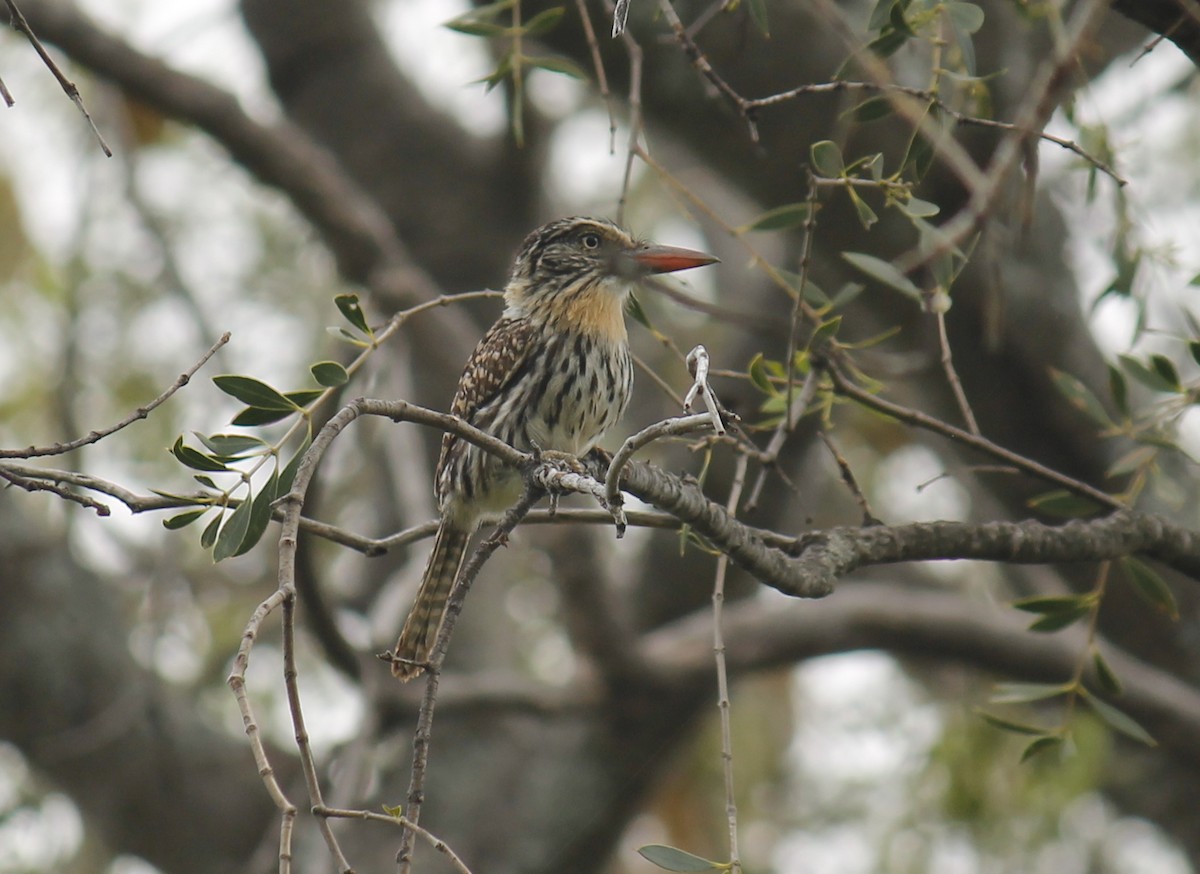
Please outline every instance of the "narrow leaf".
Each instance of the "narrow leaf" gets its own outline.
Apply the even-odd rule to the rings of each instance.
[[[1096,714],[1110,727],[1132,739],[1152,747],[1157,746],[1157,741],[1139,723],[1119,709],[1090,693],[1085,693],[1084,699]]]
[[[293,409],[301,408],[306,406],[322,396],[325,392],[322,390],[300,390],[287,392],[285,398],[294,405]]]
[[[1062,749],[1064,742],[1064,738],[1059,735],[1048,735],[1034,739],[1028,744],[1022,753],[1020,760],[1022,763],[1027,761],[1037,755],[1042,753]]]
[[[248,499],[242,501],[227,518],[216,538],[213,556],[214,562],[219,562],[234,555],[244,539],[249,526],[252,509],[252,501]]]
[[[945,4],[945,8],[956,26],[969,33],[974,34],[983,26],[985,18],[984,10],[973,3],[963,2],[952,0]]]
[[[1093,656],[1093,666],[1097,685],[1106,693],[1114,696],[1123,693],[1122,685],[1119,678],[1098,651],[1094,651]]]
[[[187,526],[203,516],[207,512],[207,508],[185,512],[163,520],[163,526],[169,530],[177,530]]]
[[[812,212],[810,202],[798,202],[777,207],[762,214],[750,223],[738,229],[738,232],[778,230],[803,225],[809,218]]]
[[[365,315],[360,305],[358,295],[348,293],[335,296],[334,303],[345,318],[355,327],[367,335],[371,334]]]
[[[1057,389],[1068,401],[1071,405],[1088,415],[1092,420],[1105,427],[1109,427],[1113,424],[1103,406],[1093,393],[1081,380],[1070,374],[1051,367],[1050,372]]]
[[[763,392],[768,395],[776,395],[778,391],[770,380],[762,353],[757,353],[751,361],[748,367],[748,373],[752,383]]]
[[[189,468],[196,470],[214,472],[223,472],[228,470],[227,466],[222,462],[184,444],[181,435],[173,445],[170,450],[176,459]]]
[[[854,120],[864,124],[890,116],[893,111],[891,101],[885,96],[875,96],[861,102],[850,111]]]
[[[1100,511],[1101,507],[1091,500],[1077,496],[1065,490],[1053,490],[1030,499],[1028,503],[1031,507],[1049,515],[1072,518],[1093,515]]]
[[[1050,633],[1058,631],[1081,620],[1091,612],[1090,606],[1073,611],[1068,611],[1052,614],[1047,614],[1029,625],[1029,630],[1038,633]]]
[[[1173,620],[1179,620],[1178,606],[1170,588],[1162,578],[1149,566],[1140,560],[1131,556],[1125,556],[1120,561],[1123,571],[1140,596],[1153,607]]]
[[[878,216],[874,211],[861,197],[853,187],[847,188],[847,190],[860,222],[866,230],[869,230],[874,224],[878,222]]]
[[[1166,379],[1158,372],[1132,356],[1123,354],[1118,356],[1122,369],[1136,380],[1152,390],[1162,392],[1172,392],[1176,391],[1177,380]]]
[[[565,7],[559,6],[546,9],[538,13],[527,21],[522,28],[523,36],[539,36],[549,32],[558,24],[565,12]]]
[[[1128,391],[1127,384],[1124,374],[1117,368],[1109,363],[1108,368],[1110,395],[1117,410],[1124,419],[1128,419],[1130,415],[1130,409],[1128,403]]]
[[[1043,736],[1051,733],[1045,729],[1035,725],[1000,716],[984,711],[978,711],[980,717],[993,726],[1002,730],[1014,733],[1038,736]]]
[[[348,382],[349,376],[346,370],[340,363],[333,361],[321,361],[312,365],[310,371],[319,384],[326,387],[334,387],[342,385]]]
[[[244,454],[263,449],[266,445],[264,441],[254,436],[248,435],[227,435],[223,434],[207,435],[193,431],[194,435],[215,455],[228,459]]]
[[[555,56],[527,56],[524,61],[528,66],[567,76],[582,81],[587,81],[588,75],[584,70],[568,59]]]
[[[770,36],[768,16],[766,0],[747,0],[748,9],[751,17],[754,22],[763,36],[769,38]]]
[[[1074,612],[1081,608],[1089,608],[1094,602],[1092,596],[1086,594],[1066,596],[1036,596],[1017,600],[1012,603],[1014,607],[1023,611],[1043,615],[1057,614],[1067,612]]]
[[[851,252],[842,252],[842,257],[852,265],[875,280],[904,294],[919,302],[923,301],[920,289],[891,263],[865,253]]]
[[[272,516],[272,502],[277,498],[278,476],[277,470],[263,488],[254,498],[247,528],[241,542],[232,555],[238,556],[246,553],[256,545],[265,533]]]
[[[717,863],[673,847],[662,845],[647,845],[638,849],[638,853],[653,864],[668,871],[679,872],[702,872],[714,870],[726,870],[728,866]]]
[[[252,407],[247,407],[232,418],[231,424],[235,426],[244,427],[259,426],[273,423],[289,417],[295,413],[294,409],[284,410],[268,410]]]
[[[1067,691],[1067,687],[1062,684],[1024,683],[1002,683],[996,685],[989,700],[993,704],[1016,704],[1044,700],[1062,695]]]
[[[203,549],[208,549],[212,548],[216,540],[218,531],[224,514],[218,513],[206,527],[201,536],[200,540],[200,544]]]
[[[940,212],[940,208],[937,204],[915,197],[910,197],[908,201],[900,204],[900,208],[909,216],[919,218],[927,218],[935,216]]]
[[[1160,354],[1151,355],[1150,363],[1154,370],[1165,382],[1171,386],[1173,391],[1179,391],[1181,386],[1178,372],[1173,362],[1165,356]]]
[[[296,408],[283,394],[260,380],[240,375],[220,375],[213,378],[213,382],[220,390],[251,407],[267,410],[286,411],[290,412]]]

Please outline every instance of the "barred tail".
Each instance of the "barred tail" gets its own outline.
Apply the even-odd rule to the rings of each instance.
[[[471,533],[444,519],[438,530],[420,588],[392,655],[392,671],[394,676],[405,682],[420,675],[429,659],[446,607],[452,588],[465,555]]]

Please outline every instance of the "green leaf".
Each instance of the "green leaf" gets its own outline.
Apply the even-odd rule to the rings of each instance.
[[[201,517],[207,512],[207,508],[203,509],[185,512],[163,520],[163,526],[169,530],[178,530],[192,523]]]
[[[1198,364],[1200,364],[1200,340],[1190,340],[1188,343],[1189,352],[1194,361]]]
[[[1088,415],[1092,420],[1104,427],[1109,427],[1113,424],[1103,406],[1093,393],[1081,380],[1070,374],[1051,367],[1050,372],[1057,389],[1068,401],[1071,405]]]
[[[972,34],[976,33],[984,24],[985,14],[982,8],[973,3],[952,1],[945,3],[944,7],[956,26],[966,32]]]
[[[1173,620],[1179,620],[1178,606],[1170,588],[1162,578],[1149,566],[1135,557],[1128,556],[1121,558],[1120,563],[1123,571],[1139,595],[1153,607]]]
[[[869,230],[874,224],[878,222],[878,216],[873,210],[861,197],[853,187],[848,187],[847,191],[854,206],[860,222],[866,230]]]
[[[250,523],[253,502],[247,499],[238,504],[231,514],[229,514],[216,539],[213,556],[215,562],[219,562],[236,554],[238,549],[245,538]]]
[[[927,218],[935,216],[940,212],[940,208],[937,204],[914,197],[910,197],[908,201],[900,204],[900,208],[910,217],[923,218]]]
[[[200,544],[203,549],[208,549],[212,548],[216,540],[218,531],[223,517],[223,513],[218,513],[206,527],[201,536],[200,540]]]
[[[1071,518],[1094,515],[1102,509],[1099,505],[1089,499],[1078,496],[1065,490],[1053,490],[1031,498],[1028,502],[1029,506],[1048,515]]]
[[[584,70],[568,59],[555,56],[526,56],[525,61],[527,66],[565,75],[578,80],[585,81],[589,78]]]
[[[815,349],[823,345],[835,336],[840,327],[842,320],[842,316],[837,316],[820,324],[813,333],[808,344],[808,348]]]
[[[1087,594],[1064,596],[1037,596],[1020,599],[1013,602],[1012,606],[1020,610],[1041,615],[1046,615],[1076,612],[1081,608],[1088,609],[1093,605],[1094,601],[1093,597]]]
[[[202,485],[214,490],[219,490],[212,478],[206,475],[200,474],[193,475],[193,479]]]
[[[853,119],[860,123],[869,123],[890,116],[893,111],[891,102],[886,96],[875,96],[863,101],[849,111]]]
[[[676,848],[663,845],[652,844],[641,847],[637,852],[648,861],[657,866],[668,871],[679,872],[702,872],[716,870],[728,870],[730,866],[726,864],[714,862]]]
[[[238,556],[246,553],[257,544],[265,532],[272,517],[272,504],[276,497],[279,477],[277,471],[272,474],[266,485],[253,499],[251,511],[246,531],[241,542],[233,553],[233,556]]]
[[[1093,653],[1093,666],[1097,684],[1102,690],[1111,695],[1118,695],[1122,693],[1122,685],[1118,677],[1100,653],[1097,651]]]
[[[842,257],[852,265],[875,280],[912,298],[918,302],[922,302],[922,295],[920,289],[891,263],[865,253],[849,252],[842,252]]]
[[[1130,418],[1130,409],[1128,403],[1128,392],[1127,383],[1123,373],[1110,363],[1108,367],[1109,383],[1109,392],[1115,406],[1122,417],[1126,419]]]
[[[780,206],[763,213],[750,223],[737,229],[738,233],[743,233],[751,231],[760,231],[777,230],[799,226],[807,222],[812,214],[812,204],[805,202],[799,202]]]
[[[230,421],[233,426],[247,427],[265,425],[280,421],[294,414],[296,410],[266,410],[253,407],[247,407],[239,413]]]
[[[372,334],[356,294],[346,293],[335,296],[334,303],[345,318],[355,327],[367,335]]]
[[[448,29],[466,35],[484,37],[496,37],[505,34],[508,28],[495,23],[483,21],[473,18],[460,18],[449,21],[444,26]]]
[[[1074,624],[1087,616],[1092,608],[1082,608],[1076,611],[1048,614],[1030,624],[1029,630],[1038,633],[1053,633]]]
[[[214,454],[226,460],[230,460],[241,455],[258,451],[264,449],[266,445],[264,441],[259,438],[248,435],[228,435],[222,434],[206,435],[193,431],[194,435]]]
[[[1096,714],[1110,727],[1132,739],[1152,747],[1157,746],[1157,741],[1138,723],[1131,717],[1112,705],[1105,702],[1093,694],[1085,691],[1083,695],[1084,699]]]
[[[866,286],[862,283],[850,281],[844,284],[834,295],[830,302],[831,308],[836,310],[847,305],[860,295]]]
[[[1063,737],[1059,735],[1046,735],[1035,739],[1028,744],[1022,753],[1020,760],[1022,763],[1027,761],[1040,753],[1061,749],[1065,741]]]
[[[752,383],[760,390],[766,394],[772,396],[779,393],[769,378],[763,354],[758,352],[748,365],[748,373]]]
[[[189,468],[202,471],[217,472],[224,472],[229,469],[224,463],[184,444],[182,436],[180,436],[170,450],[177,460]]]
[[[559,6],[546,9],[538,13],[522,25],[523,36],[540,36],[550,31],[558,24],[565,12],[565,7]]]
[[[1141,469],[1153,463],[1157,457],[1159,451],[1156,447],[1148,445],[1140,445],[1127,452],[1116,460],[1106,471],[1108,477],[1120,477]]]
[[[978,712],[981,718],[993,726],[1002,730],[1014,733],[1039,736],[1046,736],[1052,734],[1048,730],[1032,724],[1026,723],[980,710]]]
[[[900,30],[892,29],[883,33],[878,37],[870,42],[867,47],[881,58],[886,58],[893,54],[908,41],[909,36]]]
[[[346,370],[340,363],[333,361],[322,361],[314,364],[310,367],[310,371],[318,384],[327,387],[334,387],[342,385],[348,382],[349,376]]]
[[[213,381],[220,390],[251,407],[260,409],[290,412],[295,410],[296,406],[281,393],[265,383],[251,377],[236,375],[221,375],[213,377]]]
[[[655,330],[639,300],[634,294],[630,294],[627,299],[625,310],[631,318],[651,331]]]
[[[1005,683],[996,685],[989,701],[995,704],[1006,704],[1029,703],[1059,696],[1065,693],[1068,687],[1062,684],[1022,683]]]
[[[1123,354],[1118,356],[1123,369],[1136,380],[1152,390],[1162,392],[1174,392],[1179,379],[1172,380],[1164,378],[1161,374],[1132,356]]]
[[[823,140],[812,144],[810,151],[812,165],[820,175],[832,178],[841,177],[844,171],[844,163],[840,149],[835,142]]]
[[[289,402],[294,403],[294,409],[298,409],[306,406],[321,397],[325,391],[318,389],[310,389],[287,392],[285,396]]]
[[[371,344],[367,341],[349,331],[345,328],[340,326],[328,326],[326,329],[327,332],[338,339],[351,344],[359,348],[369,348]]]
[[[752,19],[764,37],[770,37],[766,0],[747,0],[747,4],[750,15]]]
[[[1167,384],[1171,386],[1171,390],[1178,392],[1181,387],[1180,379],[1176,368],[1173,362],[1165,356],[1160,354],[1156,354],[1151,356],[1150,362],[1153,369]]]
[[[291,490],[299,466],[304,455],[311,443],[311,433],[309,433],[292,458],[285,467],[279,477],[277,485],[277,497],[282,496]]]

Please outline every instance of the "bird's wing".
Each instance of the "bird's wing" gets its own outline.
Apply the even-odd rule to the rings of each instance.
[[[450,412],[474,424],[476,414],[516,379],[530,360],[537,328],[525,319],[500,318],[484,335],[469,358],[459,381]],[[438,468],[439,478],[451,448],[459,438],[447,431],[443,436]]]

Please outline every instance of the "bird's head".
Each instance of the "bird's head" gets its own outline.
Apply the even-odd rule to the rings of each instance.
[[[638,280],[648,275],[666,273],[711,264],[719,259],[695,250],[653,244],[637,240],[617,225],[605,219],[573,217],[551,222],[532,232],[525,240],[516,258],[505,294],[509,310],[531,317],[555,320],[582,320],[581,324],[569,326],[583,329],[614,330],[614,313],[623,337],[622,308],[627,294]]]

